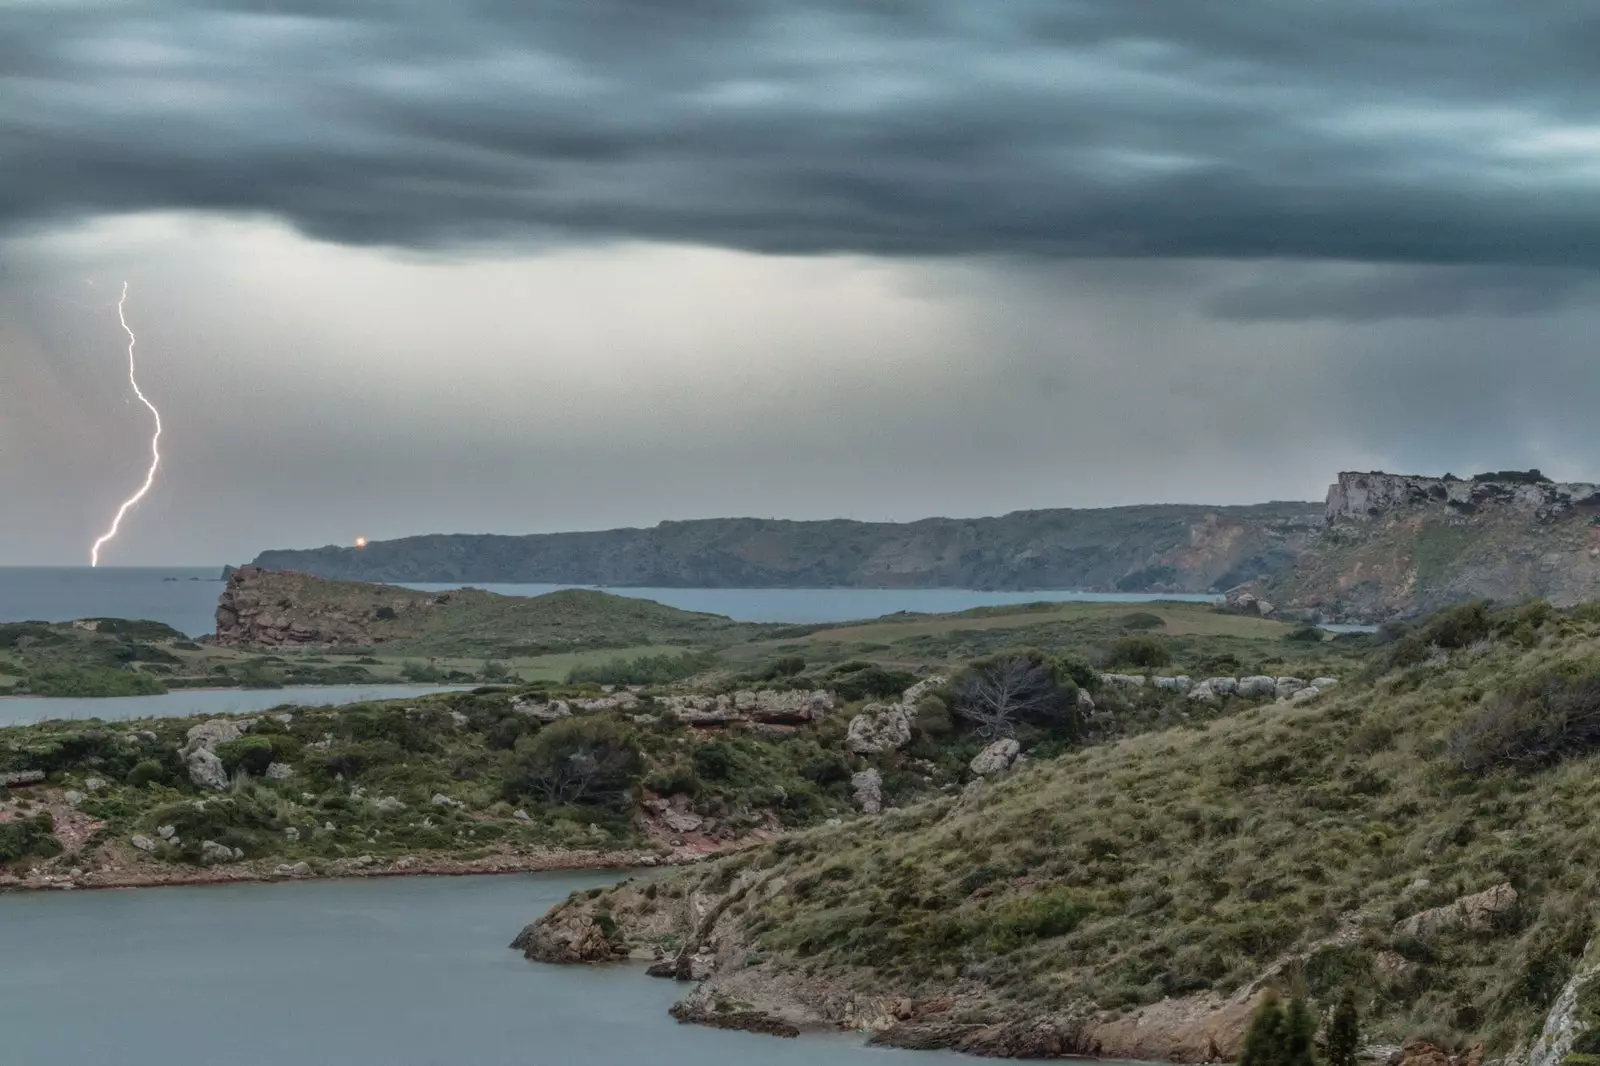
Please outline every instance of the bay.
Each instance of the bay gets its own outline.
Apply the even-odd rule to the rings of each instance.
[[[163,622],[193,637],[212,632],[217,599],[222,590],[219,567],[187,568],[0,568],[0,621],[65,621],[89,617],[139,618]],[[1169,600],[1215,602],[1214,595],[1079,592],[1064,590],[1008,592],[953,589],[865,589],[861,588],[783,589],[605,587],[602,592],[652,600],[682,609],[720,614],[740,621],[809,624],[871,619],[896,612],[937,613],[1041,601],[1074,601],[1136,603]],[[506,595],[535,596],[566,588],[591,588],[595,586],[490,583],[473,585]],[[460,588],[461,584],[415,583],[406,586],[432,592]]]
[[[645,977],[638,966],[556,967],[529,963],[505,946],[521,927],[575,890],[612,882],[618,874],[568,873],[493,877],[384,879],[0,896],[0,1030],[4,1061],[31,1064],[108,1062],[126,1066],[279,1066],[296,1063],[354,1066],[706,1066],[938,1066],[964,1060],[952,1054],[871,1049],[845,1034],[808,1035],[794,1041],[676,1024],[665,1012],[686,986]]]
[[[109,722],[151,717],[184,717],[202,715],[253,713],[281,706],[330,706],[377,700],[406,698],[441,692],[462,690],[467,687],[405,684],[366,684],[360,685],[313,686],[252,690],[235,689],[175,690],[164,694],[132,697],[78,698],[21,696],[0,698],[0,727],[31,724],[48,719],[79,720],[98,718]]]

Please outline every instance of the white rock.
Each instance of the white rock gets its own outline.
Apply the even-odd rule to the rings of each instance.
[[[852,774],[851,783],[856,806],[866,814],[877,814],[881,812],[883,800],[882,790],[883,784],[881,773],[874,767]]]
[[[467,804],[440,793],[436,793],[429,799],[432,806],[441,808],[464,809]]]
[[[461,712],[453,710],[449,712],[452,722],[458,727],[466,726],[470,720],[468,716]]]
[[[310,876],[313,871],[309,864],[305,860],[292,864],[281,864],[276,867],[274,873],[279,876],[290,877],[303,877]]]
[[[298,842],[300,838],[300,834],[298,828],[292,826],[284,828],[283,832],[285,839],[290,842]]]
[[[514,813],[513,817],[520,822],[531,822],[532,820],[528,812],[522,809],[517,809]]]
[[[1307,686],[1291,693],[1288,699],[1291,704],[1298,704],[1308,702],[1317,698],[1321,695],[1321,689],[1316,686]]]
[[[164,840],[170,840],[176,835],[176,831],[174,825],[164,825],[157,828],[158,835]]]
[[[662,822],[674,832],[681,833],[693,832],[700,829],[704,823],[704,818],[692,812],[669,810],[661,814]]]
[[[1017,760],[1020,750],[1020,743],[1013,738],[1003,738],[993,741],[970,761],[969,767],[975,775],[982,777],[1005,772],[1010,769]]]
[[[1302,679],[1291,677],[1280,677],[1275,680],[1274,694],[1277,699],[1287,699],[1296,692],[1305,687],[1305,683]]]
[[[947,683],[947,678],[940,676],[931,676],[916,683],[904,690],[900,702],[904,706],[913,710],[923,697]]]
[[[274,762],[269,764],[264,776],[267,780],[280,781],[292,778],[295,773],[294,767],[290,764]]]
[[[231,720],[218,718],[204,721],[190,727],[186,733],[186,743],[182,752],[186,756],[197,750],[214,751],[218,744],[236,740],[243,736],[243,732],[238,724]]]
[[[1217,701],[1218,697],[1209,682],[1202,682],[1188,691],[1187,698],[1191,701],[1203,703],[1213,703]]]
[[[202,864],[209,865],[231,862],[235,857],[235,850],[225,845],[209,840],[202,840],[200,857]]]
[[[854,753],[867,754],[903,748],[911,742],[911,717],[902,705],[869,704],[849,722],[845,745]]]
[[[1206,679],[1205,683],[1219,697],[1223,697],[1238,694],[1240,689],[1240,683],[1238,679],[1233,677],[1214,677]]]
[[[1316,687],[1320,690],[1325,691],[1337,685],[1339,680],[1329,677],[1319,677],[1311,680],[1309,684]]]
[[[130,839],[130,844],[136,849],[143,852],[150,853],[154,852],[157,846],[156,842],[147,836],[135,834]]]
[[[102,778],[96,777],[88,777],[84,783],[84,788],[91,792],[97,791],[105,787],[106,783]]]
[[[228,777],[221,761],[209,748],[197,747],[187,755],[185,760],[191,781],[200,787],[224,791],[228,786]]]
[[[1192,680],[1188,676],[1181,675],[1173,677],[1153,677],[1154,686],[1159,690],[1167,691],[1186,692],[1191,688]]]
[[[86,800],[87,796],[83,792],[75,790],[67,790],[63,796],[66,803],[71,807],[75,809],[81,805]]]
[[[1243,697],[1254,698],[1274,696],[1278,682],[1275,678],[1257,675],[1243,678],[1238,683],[1238,694]]]
[[[1146,678],[1141,675],[1111,674],[1102,674],[1102,680],[1109,684],[1135,688],[1143,688],[1146,684]]]
[[[518,697],[511,701],[510,709],[515,713],[546,722],[556,721],[571,716],[571,709],[566,701],[554,700],[547,702],[539,702],[530,698]]]

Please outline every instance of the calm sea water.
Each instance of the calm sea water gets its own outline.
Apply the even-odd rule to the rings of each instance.
[[[131,697],[97,698],[0,697],[0,727],[34,723],[48,719],[77,720],[95,718],[112,721],[151,717],[184,717],[200,715],[252,713],[284,705],[309,706],[341,705],[372,700],[397,699],[469,687],[396,684],[370,684],[341,686],[295,687],[272,690],[180,690],[158,695]]]
[[[28,620],[64,621],[87,617],[141,618],[164,622],[192,636],[212,632],[217,598],[221,594],[220,568],[78,568],[0,568],[0,622]],[[946,589],[708,589],[607,587],[607,593],[653,600],[682,609],[709,612],[751,622],[820,623],[867,619],[901,611],[933,613],[1043,601],[1148,602],[1158,599],[1209,602],[1217,596],[1084,593],[1067,591],[999,592]],[[508,595],[532,596],[575,586],[547,584],[490,584],[475,586]],[[409,587],[439,592],[459,585],[416,584]]]
[[[355,1066],[763,1066],[935,1066],[966,1060],[950,1054],[869,1049],[845,1034],[785,1040],[676,1024],[665,1012],[684,986],[645,977],[636,967],[560,968],[531,964],[505,947],[520,928],[575,889],[611,882],[616,875],[557,874],[476,878],[430,878],[0,896],[0,1059],[19,1065],[114,1063],[124,1066],[282,1066],[286,1063]]]

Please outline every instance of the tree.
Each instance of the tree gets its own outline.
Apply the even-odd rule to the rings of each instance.
[[[972,663],[956,682],[956,714],[976,725],[980,734],[986,737],[1008,737],[1014,735],[1018,723],[1025,721],[1054,726],[1066,725],[1075,733],[1077,728],[1076,687],[1069,681],[1063,683],[1055,663],[1039,652],[1031,650],[1004,654]]]
[[[530,795],[555,805],[590,805],[620,808],[627,804],[643,770],[643,756],[632,734],[617,720],[598,717],[570,718],[543,727],[536,735],[517,742],[517,757],[506,787],[514,795]]]
[[[1287,1021],[1283,1010],[1276,996],[1270,993],[1257,1010],[1247,1033],[1238,1066],[1283,1066],[1285,1055]]]
[[[1314,1042],[1317,1023],[1303,998],[1298,995],[1291,1000],[1285,1016],[1285,1029],[1283,1057],[1280,1061],[1281,1066],[1315,1066]]]
[[[1360,1040],[1359,1025],[1354,986],[1345,985],[1329,1024],[1327,1039],[1327,1066],[1356,1066],[1356,1058]]]

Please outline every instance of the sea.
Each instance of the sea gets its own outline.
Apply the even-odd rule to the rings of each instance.
[[[217,601],[223,586],[220,567],[186,568],[0,568],[0,621],[63,621],[94,617],[136,618],[163,622],[193,637],[212,632]],[[789,589],[604,587],[601,591],[660,602],[680,609],[713,613],[748,622],[823,623],[870,619],[898,612],[939,613],[1043,601],[1139,602],[1172,601],[1214,602],[1220,598],[1210,595],[1081,592],[1066,590],[1006,592],[954,589],[877,589],[855,588]],[[472,586],[507,595],[535,596],[566,588],[596,588],[578,585],[489,583]],[[458,584],[417,583],[406,586],[429,592],[462,587]]]
[[[677,1024],[666,1012],[687,986],[645,976],[641,966],[561,967],[530,963],[507,946],[519,929],[574,891],[613,882],[623,875],[613,872],[434,878],[423,877],[0,896],[0,1061],[21,1066],[115,1063],[119,1066],[279,1066],[289,1063],[352,1066],[574,1066],[955,1066],[954,1054],[870,1049],[856,1036],[823,1033],[791,1040]]]

